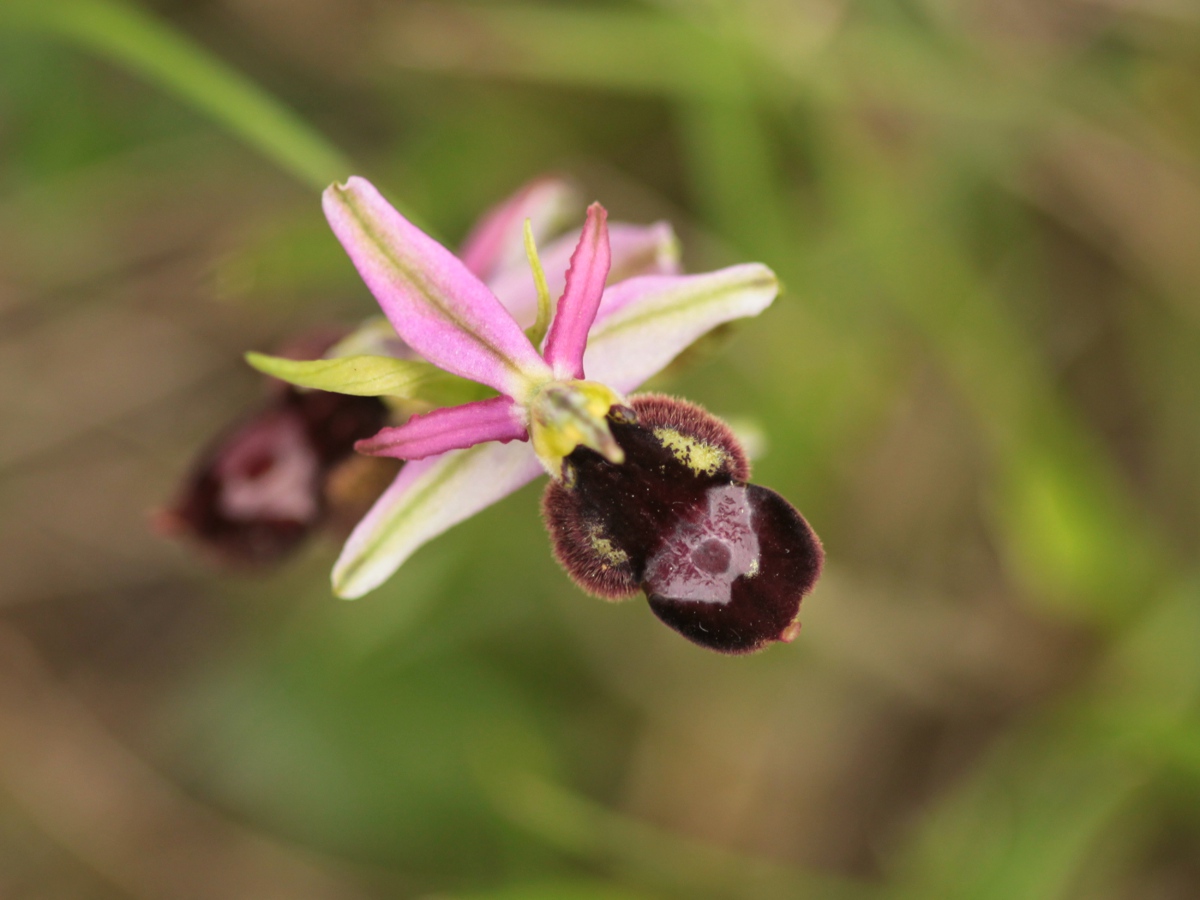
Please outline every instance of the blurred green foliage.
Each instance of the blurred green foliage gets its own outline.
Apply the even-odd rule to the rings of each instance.
[[[212,815],[289,848],[286,866],[315,865],[332,882],[278,881],[278,896],[446,896],[514,900],[669,897],[1180,898],[1200,895],[1200,14],[1188,2],[1100,0],[662,0],[558,3],[120,2],[0,3],[0,398],[1,641],[46,662],[0,669],[0,894],[16,896],[248,896],[268,850],[234,857],[235,838],[158,845],[133,823]],[[351,605],[329,598],[330,546],[265,579],[218,576],[146,534],[140,511],[164,500],[197,445],[254,395],[239,358],[313,322],[367,316],[373,305],[321,220],[315,189],[352,171],[337,144],[438,234],[459,237],[479,211],[542,170],[568,171],[623,220],[672,219],[693,270],[754,258],[775,268],[787,289],[772,309],[660,386],[756,423],[770,442],[754,478],[795,501],[826,541],[829,572],[805,606],[799,642],[741,661],[708,656],[660,628],[639,602],[612,607],[579,595],[550,560],[531,488],[421,551],[383,590]],[[63,741],[96,764],[89,783],[121,814],[103,818],[54,761]],[[120,782],[104,747],[113,732],[147,772]],[[181,791],[173,806],[133,787],[156,772]],[[60,699],[21,706],[23,684]]]

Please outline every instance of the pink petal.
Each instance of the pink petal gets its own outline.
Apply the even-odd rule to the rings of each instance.
[[[354,529],[334,568],[332,578],[335,593],[344,598],[357,598],[381,585],[423,544],[536,479],[544,470],[526,443],[489,443],[405,464],[397,478]]]
[[[615,222],[608,224],[611,263],[607,282],[612,285],[628,278],[644,275],[673,275],[679,272],[678,243],[669,223],[661,222],[646,226]],[[529,266],[523,254],[519,262],[503,268],[488,281],[488,285],[521,326],[531,326],[536,318],[537,296]],[[565,289],[567,272],[571,257],[580,239],[580,233],[572,232],[539,249],[551,296],[560,296]]]
[[[516,439],[526,440],[528,433],[515,414],[515,405],[509,397],[497,397],[453,407],[437,409],[427,414],[414,417],[400,427],[385,427],[372,437],[357,442],[354,447],[358,452],[373,456],[385,456],[409,460],[419,459],[489,441],[507,442]]]
[[[468,269],[484,281],[489,281],[504,269],[525,264],[523,225],[526,219],[530,219],[535,239],[540,242],[545,239],[555,226],[566,224],[562,219],[578,207],[574,190],[566,181],[552,177],[543,177],[528,183],[512,196],[491,210],[478,222],[462,245],[460,257]]]
[[[486,384],[510,396],[523,394],[532,382],[548,376],[547,367],[515,321],[483,283],[451,253],[406,220],[365,180],[354,176],[344,185],[331,185],[323,195],[324,210],[332,228],[400,337],[423,357],[447,371]]]
[[[606,224],[607,212],[596,202],[589,207],[582,235],[574,253],[566,277],[566,288],[558,302],[557,311],[546,339],[544,356],[558,378],[584,378],[583,357],[588,335],[601,301],[611,261],[610,249]]]

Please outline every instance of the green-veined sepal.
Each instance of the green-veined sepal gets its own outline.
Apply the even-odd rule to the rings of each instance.
[[[394,397],[409,400],[419,400],[438,405],[451,405],[484,398],[494,393],[483,386],[448,373],[425,361],[369,355],[359,355],[317,360],[295,360],[252,352],[246,354],[246,361],[259,371],[299,387],[360,396]]]

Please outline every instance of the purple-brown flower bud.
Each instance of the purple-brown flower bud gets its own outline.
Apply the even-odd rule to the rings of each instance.
[[[543,510],[557,558],[580,587],[611,600],[645,592],[654,613],[670,627],[697,644],[725,653],[750,653],[774,641],[791,641],[797,634],[799,604],[818,579],[824,557],[819,540],[800,514],[777,493],[745,482],[750,473],[746,456],[729,427],[696,405],[658,394],[631,397],[631,409],[615,408],[608,418],[612,434],[625,453],[624,463],[613,464],[591,450],[580,446],[566,458],[562,479],[550,482],[543,499]]]
[[[266,404],[222,435],[200,454],[172,506],[156,514],[154,524],[162,533],[189,538],[203,550],[225,565],[254,566],[277,562],[296,549],[315,528],[328,524],[347,531],[346,518],[357,519],[387,484],[398,465],[392,460],[370,461],[385,472],[344,471],[353,461],[354,442],[377,432],[387,422],[388,408],[378,398],[349,396],[321,391],[304,391],[273,381]]]

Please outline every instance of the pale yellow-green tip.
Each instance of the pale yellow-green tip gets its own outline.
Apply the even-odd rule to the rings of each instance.
[[[536,322],[525,333],[535,348],[540,346],[548,331],[551,319],[552,303],[545,274],[538,253],[532,230],[531,220],[527,218],[524,223],[524,243],[527,256],[533,275],[538,301]]]

